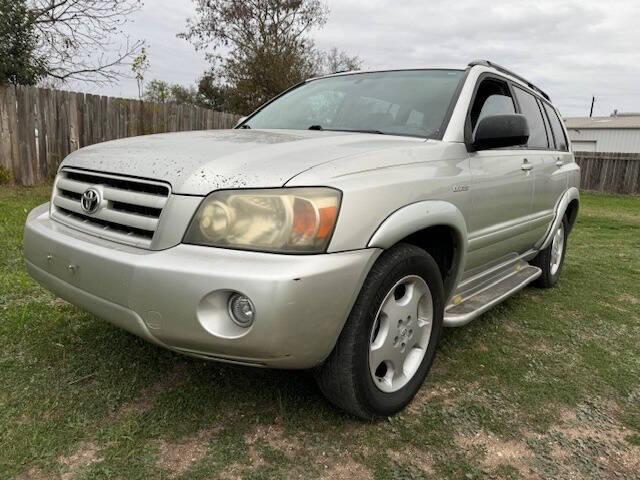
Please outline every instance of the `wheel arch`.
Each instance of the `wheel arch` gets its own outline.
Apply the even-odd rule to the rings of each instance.
[[[569,228],[572,229],[576,221],[579,209],[580,199],[579,190],[575,187],[570,187],[561,197],[557,204],[555,217],[549,229],[538,246],[535,247],[539,250],[543,250],[550,244],[553,237],[553,234],[566,214],[569,222]]]
[[[579,209],[579,205],[580,203],[579,198],[572,198],[569,202],[565,211],[565,216],[566,214],[569,224],[569,231],[574,227],[577,217]]]
[[[433,256],[440,269],[445,289],[445,295],[447,299],[455,289],[461,276],[468,246],[466,222],[463,215],[457,207],[449,202],[439,201],[421,201],[400,208],[387,217],[378,227],[369,241],[368,247],[388,249],[399,243],[409,243],[424,249]]]

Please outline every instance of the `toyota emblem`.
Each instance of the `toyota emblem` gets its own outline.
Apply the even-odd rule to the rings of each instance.
[[[101,200],[99,191],[93,188],[89,188],[82,194],[81,199],[81,207],[83,211],[89,214],[96,212],[100,204]]]

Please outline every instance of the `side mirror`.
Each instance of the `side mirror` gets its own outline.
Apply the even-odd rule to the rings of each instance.
[[[476,127],[469,150],[476,151],[504,147],[525,145],[529,137],[529,127],[525,116],[520,114],[503,114],[484,117]]]
[[[248,117],[246,116],[244,116],[239,118],[233,128],[238,128],[238,126],[242,124]]]

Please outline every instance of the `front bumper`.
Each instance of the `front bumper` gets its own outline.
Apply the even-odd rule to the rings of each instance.
[[[371,266],[380,253],[377,248],[330,254],[295,256],[231,250],[182,244],[162,251],[144,250],[117,244],[84,234],[51,220],[46,204],[32,210],[25,226],[24,251],[28,271],[38,282],[64,299],[132,333],[164,347],[198,357],[277,368],[310,368],[322,362],[332,349]],[[234,325],[227,311],[227,298],[234,292],[244,293],[253,301],[257,313],[254,324],[246,329]]]

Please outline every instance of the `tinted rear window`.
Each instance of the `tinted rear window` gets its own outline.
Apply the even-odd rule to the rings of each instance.
[[[564,151],[568,151],[568,144],[561,123],[557,114],[555,110],[547,104],[543,102],[544,107],[549,119],[554,138],[555,138],[556,148],[558,150]]]

